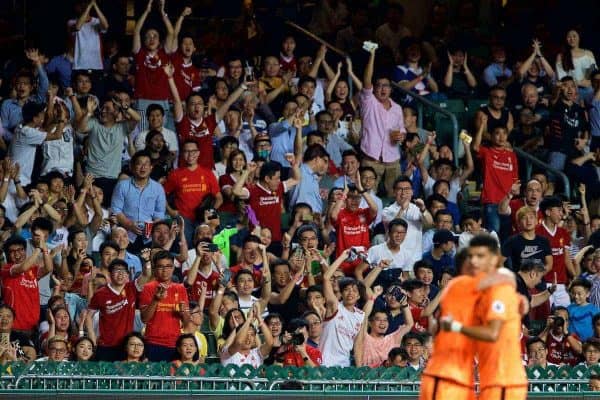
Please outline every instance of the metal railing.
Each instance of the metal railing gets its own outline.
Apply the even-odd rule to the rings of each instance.
[[[571,197],[571,190],[570,183],[568,178],[563,172],[551,167],[550,165],[540,160],[529,153],[518,147],[514,147],[513,149],[519,158],[525,159],[526,165],[526,176],[528,180],[531,176],[532,169],[531,164],[533,164],[540,168],[542,168],[545,173],[548,172],[560,178],[563,183],[564,194],[569,198]]]
[[[459,152],[459,129],[458,120],[454,114],[428,99],[402,87],[397,83],[392,81],[391,84],[402,93],[416,100],[422,108],[423,105],[433,109],[437,112],[446,116],[450,119],[452,126],[452,139],[453,153],[458,156]],[[419,109],[418,118],[418,127],[423,128],[423,113]],[[454,160],[455,165],[458,166],[459,159],[455,155]]]

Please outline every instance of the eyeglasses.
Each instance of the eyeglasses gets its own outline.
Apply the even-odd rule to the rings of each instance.
[[[68,210],[68,208],[52,207],[57,211],[67,212]]]
[[[174,265],[172,264],[168,265],[164,265],[158,266],[153,267],[157,270],[164,270],[174,268]]]
[[[144,344],[142,343],[129,343],[128,346],[131,347],[143,348],[144,346]]]
[[[113,273],[116,274],[127,274],[128,272],[127,270],[123,269],[117,269],[113,270]]]
[[[48,352],[53,352],[59,354],[63,354],[67,352],[67,349],[65,348],[58,348],[52,347],[48,349]]]
[[[414,190],[412,188],[412,187],[397,187],[396,190],[400,192],[405,192]]]
[[[184,149],[183,154],[195,154],[199,153],[199,150],[185,150]]]
[[[391,84],[376,84],[375,87],[378,88],[391,88]]]
[[[334,121],[332,120],[327,119],[327,120],[320,119],[318,122],[318,123],[325,124],[333,124]]]
[[[492,95],[491,98],[494,99],[501,100],[505,100],[506,98],[506,96],[502,96]]]

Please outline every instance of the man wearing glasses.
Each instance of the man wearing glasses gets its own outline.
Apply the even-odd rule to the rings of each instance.
[[[389,77],[377,77],[373,85],[373,74],[375,55],[375,48],[370,53],[370,57],[364,73],[364,86],[360,94],[360,105],[362,117],[361,150],[363,154],[362,166],[371,166],[376,172],[378,177],[376,187],[384,176],[384,184],[389,197],[393,197],[393,187],[394,179],[401,174],[399,145],[404,141],[406,133],[402,108],[391,99],[392,88]]]
[[[127,263],[120,259],[115,259],[109,265],[110,283],[96,291],[89,304],[88,309],[93,312],[99,311],[99,334],[97,352],[98,361],[120,361],[122,357],[122,343],[126,335],[133,331],[137,296],[151,277],[151,271],[148,263],[144,266],[142,275],[134,281],[129,281],[129,268]],[[149,258],[149,252],[142,252],[146,254]]]
[[[142,320],[146,325],[145,335],[148,360],[153,362],[166,361],[172,361],[176,356],[176,343],[181,331],[182,323],[190,319],[189,301],[186,290],[183,284],[174,283],[172,279],[174,267],[174,258],[168,251],[160,250],[152,258],[152,269],[155,280],[145,285],[139,297],[139,305]]]

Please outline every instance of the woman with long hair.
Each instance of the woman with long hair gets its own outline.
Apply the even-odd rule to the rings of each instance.
[[[122,349],[124,354],[123,358],[123,362],[143,362],[147,361],[145,354],[145,342],[143,336],[138,332],[132,332],[124,337]]]
[[[578,89],[580,99],[587,101],[593,92],[591,85],[591,73],[597,68],[595,57],[591,50],[580,48],[580,41],[581,39],[579,30],[572,29],[567,32],[564,45],[562,52],[557,55],[556,62],[557,79],[559,80],[566,76],[570,76],[574,79]]]
[[[243,172],[247,166],[247,159],[244,152],[236,149],[231,152],[227,161],[226,174],[221,176],[219,179],[219,184],[223,198],[223,203],[219,210],[223,212],[238,213],[241,209],[240,201],[243,204],[245,199],[235,196],[232,189],[235,184],[241,177]],[[254,180],[249,177],[244,187],[247,191],[248,188],[248,181]]]
[[[161,132],[156,130],[153,130],[147,133],[145,144],[146,143],[145,151],[147,151],[150,155],[152,170],[150,177],[155,180],[160,182],[161,180],[166,178],[168,174],[173,168],[174,156],[169,150],[169,148]]]

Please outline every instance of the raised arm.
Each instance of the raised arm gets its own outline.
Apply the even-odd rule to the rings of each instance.
[[[168,80],[168,83],[172,99],[173,99],[173,110],[174,118],[175,122],[179,122],[183,119],[184,113],[183,105],[177,88],[174,79],[174,74],[175,70],[173,64],[168,64],[163,67],[163,70],[167,76]]]
[[[217,123],[219,123],[232,105],[240,98],[244,91],[248,90],[248,86],[244,83],[241,83],[238,87],[233,93],[231,93],[224,103],[216,110],[215,117]]]
[[[364,342],[365,338],[368,333],[369,318],[373,310],[375,299],[384,292],[383,291],[382,287],[378,286],[373,290],[370,286],[366,286],[365,289],[366,290],[367,300],[363,308],[364,316],[360,329],[354,341],[354,351],[355,363],[358,368],[365,365],[363,361],[364,349]]]
[[[86,111],[88,112],[82,113],[76,118],[76,128],[78,132],[85,133],[89,132],[90,128],[88,123],[90,118],[94,115],[94,112],[98,106],[96,100],[91,96],[87,97]]]
[[[327,318],[331,317],[337,313],[338,307],[338,300],[334,292],[332,283],[330,278],[333,278],[333,274],[348,257],[349,253],[349,249],[345,249],[342,253],[327,269],[323,274],[323,292],[325,297],[326,303],[326,310],[325,317]]]
[[[355,87],[356,91],[357,92],[361,91],[363,87],[363,83],[355,74],[353,70],[353,66],[352,61],[350,57],[347,57],[346,60],[347,66],[347,70],[348,74],[351,78]]]
[[[337,69],[334,76],[330,79],[328,85],[326,89],[325,97],[327,102],[331,101],[333,92],[336,84],[341,74],[341,70],[342,64],[341,62],[338,62],[337,67]]]
[[[92,0],[87,6],[82,13],[78,18],[74,27],[72,28],[76,31],[79,31],[81,28],[87,21],[89,17],[90,12],[93,6],[94,6],[95,0]]]
[[[520,181],[516,181],[516,182],[512,184],[510,190],[501,200],[498,205],[498,215],[511,215],[512,211],[510,207],[510,202],[514,196],[518,196],[520,193],[520,189],[521,185]]]
[[[244,185],[245,185],[250,174],[254,175],[257,169],[257,164],[251,161],[252,162],[248,162],[247,166],[242,172],[241,176],[235,183],[232,189],[233,195],[240,198],[244,198],[247,194],[244,190]]]
[[[309,76],[316,79],[318,74],[319,69],[321,65],[325,58],[327,52],[327,48],[325,45],[321,45],[318,51],[314,60],[313,65],[311,69],[308,74],[308,76]]]
[[[160,11],[162,20],[166,30],[166,36],[164,44],[164,49],[167,54],[171,54],[177,50],[177,37],[174,33],[174,29],[172,24],[164,8],[165,6],[165,0],[159,0],[160,4]]]
[[[487,115],[483,114],[484,113],[479,113],[479,126],[472,143],[472,148],[475,152],[479,152],[480,147],[484,133],[487,129]]]
[[[363,82],[363,88],[369,90],[373,88],[372,80],[374,68],[375,55],[376,49],[372,49],[370,52],[369,59],[366,66],[364,71]]]
[[[141,47],[141,31],[149,13],[151,12],[153,0],[148,0],[146,8],[137,21],[134,29],[132,47],[132,54],[136,54],[140,51]]]
[[[175,50],[176,50],[178,46],[178,36],[181,30],[183,22],[185,18],[186,17],[192,14],[192,10],[191,7],[186,6],[178,18],[175,25],[172,40],[170,47]]]
[[[102,12],[97,4],[96,0],[92,0],[91,4],[93,5],[94,10],[95,10],[99,20],[100,24],[101,30],[105,31],[108,30],[109,26],[108,20]]]
[[[465,161],[466,165],[459,177],[459,181],[461,186],[462,186],[474,171],[474,163],[472,154],[470,146],[465,140],[461,141],[464,148],[465,154]]]

